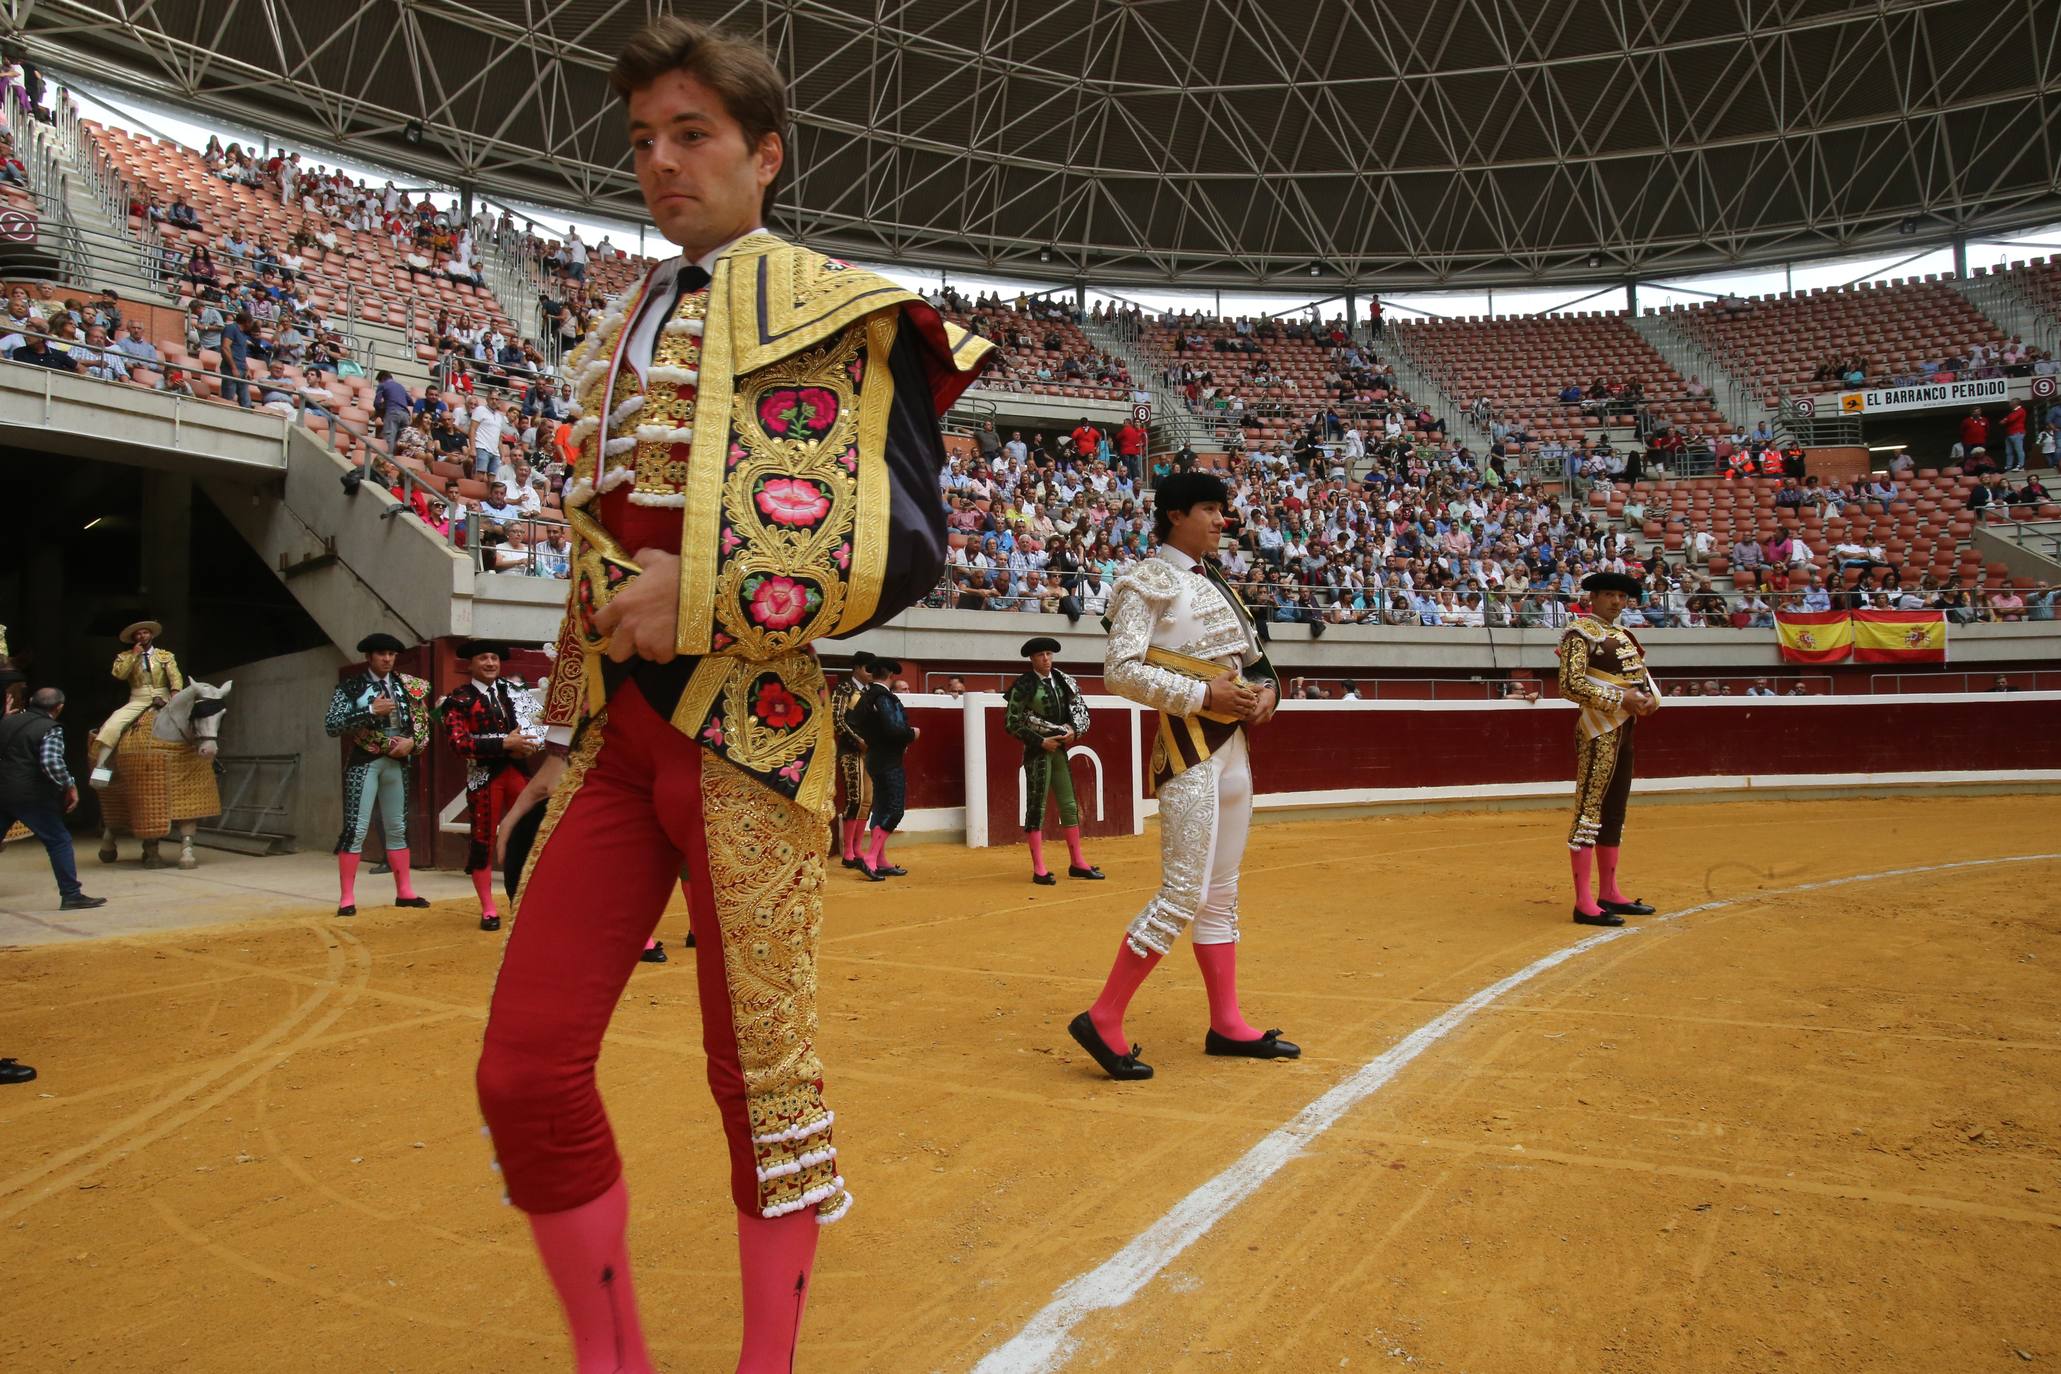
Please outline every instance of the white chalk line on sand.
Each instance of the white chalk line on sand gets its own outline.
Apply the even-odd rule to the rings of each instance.
[[[1514,989],[1588,951],[1639,932],[1640,926],[1607,929],[1545,956],[1477,992],[1414,1031],[1316,1099],[1288,1122],[1263,1138],[1235,1163],[1182,1198],[1172,1209],[1104,1263],[1064,1284],[1021,1331],[979,1361],[971,1374],[1048,1374],[1063,1367],[1078,1349],[1075,1328],[1092,1313],[1124,1306],[1167,1266],[1353,1108],[1382,1090],[1408,1063]],[[1656,921],[1669,921],[1728,907],[1862,883],[1978,867],[2058,860],[2061,852],[1949,862],[1829,879],[1705,902],[1660,915]]]

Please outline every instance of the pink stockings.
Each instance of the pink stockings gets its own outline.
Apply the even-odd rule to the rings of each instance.
[[[739,1213],[739,1250],[743,1289],[743,1341],[736,1374],[790,1374],[820,1230],[813,1207],[771,1219]]]
[[[1239,1005],[1236,982],[1236,942],[1193,945],[1208,997],[1211,1028],[1227,1039],[1246,1041],[1261,1039],[1262,1032],[1245,1020]],[[1130,1053],[1131,1046],[1123,1027],[1123,1017],[1135,993],[1159,961],[1160,955],[1139,956],[1126,940],[1122,942],[1104,988],[1088,1014],[1104,1043],[1118,1054]]]
[[[408,850],[404,848],[385,851],[395,882],[396,896],[398,900],[415,900],[417,896],[413,888],[410,873],[410,855]]]
[[[1595,851],[1597,864],[1598,894],[1601,900],[1616,903],[1625,903],[1629,900],[1618,886],[1617,875],[1620,853],[1620,846],[1598,846]]]
[[[572,1335],[575,1374],[649,1374],[653,1369],[637,1313],[626,1242],[628,1213],[627,1188],[620,1177],[613,1186],[593,1201],[564,1212],[529,1216],[533,1237],[563,1308]]]
[[[1593,846],[1570,849],[1570,859],[1575,891],[1575,906],[1577,911],[1589,915],[1600,914],[1600,909],[1594,901],[1591,870]]]
[[[1262,1032],[1246,1021],[1240,1008],[1236,984],[1236,942],[1194,944],[1194,953],[1204,981],[1209,1005],[1211,1026],[1220,1036],[1237,1041],[1254,1041],[1262,1038]]]
[[[621,1178],[599,1198],[568,1211],[529,1217],[533,1235],[571,1330],[576,1374],[652,1374],[653,1366],[638,1317],[626,1239],[628,1215],[627,1188]],[[770,1219],[738,1213],[739,1251],[742,1280],[743,1331],[737,1374],[790,1374],[820,1231],[813,1208]]]
[[[1119,1055],[1130,1053],[1132,1047],[1123,1030],[1123,1017],[1132,997],[1161,958],[1158,954],[1143,956],[1136,953],[1125,938],[1120,944],[1116,959],[1100,995],[1089,1011],[1089,1017],[1105,1044]]]

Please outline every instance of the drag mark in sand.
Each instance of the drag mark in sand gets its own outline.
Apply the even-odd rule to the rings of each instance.
[[[1065,1366],[1079,1348],[1075,1328],[1092,1313],[1124,1306],[1175,1259],[1262,1186],[1310,1142],[1334,1126],[1351,1109],[1380,1091],[1415,1058],[1516,988],[1585,953],[1640,931],[1640,926],[1605,930],[1547,955],[1480,990],[1412,1032],[1312,1102],[1287,1123],[1265,1136],[1235,1163],[1188,1194],[1156,1222],[1101,1265],[1065,1283],[1022,1330],[981,1359],[971,1374],[1048,1374]],[[1726,908],[1862,883],[1998,865],[2055,861],[2061,852],[1947,862],[1816,881],[1703,902],[1653,918],[1657,923]]]

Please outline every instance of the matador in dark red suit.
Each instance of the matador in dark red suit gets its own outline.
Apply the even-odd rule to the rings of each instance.
[[[521,762],[540,751],[543,744],[522,732],[515,695],[501,674],[510,648],[496,641],[466,640],[458,646],[458,655],[471,677],[447,696],[438,709],[444,734],[453,751],[465,760],[470,833],[466,865],[481,903],[481,930],[496,931],[501,925],[492,884],[495,844],[500,822],[521,795],[529,779]]]
[[[683,254],[654,268],[592,332],[568,365],[582,413],[565,505],[575,535],[572,584],[544,717],[568,757],[548,759],[523,797],[550,796],[522,877],[478,1072],[480,1100],[511,1201],[526,1213],[571,1325],[579,1370],[649,1370],[631,1291],[621,1161],[595,1082],[595,1060],[615,1005],[675,885],[684,882],[694,936],[706,1071],[726,1136],[743,1280],[742,1371],[789,1370],[819,1229],[850,1206],[816,1048],[816,952],[835,762],[830,701],[811,642],[880,625],[933,588],[945,561],[939,416],[973,380],[993,350],[890,281],[779,240],[760,226],[784,159],[785,91],[776,67],[756,45],[668,16],[632,36],[610,78],[627,103],[632,160],[654,221]]]

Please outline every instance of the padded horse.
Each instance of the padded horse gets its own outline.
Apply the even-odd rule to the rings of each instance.
[[[160,867],[159,841],[176,830],[182,846],[177,866],[189,870],[197,866],[193,842],[197,819],[217,816],[222,809],[215,773],[219,734],[233,682],[216,687],[195,680],[162,707],[148,709],[124,733],[114,753],[114,779],[99,795],[105,829],[97,857],[105,864],[118,860],[117,831],[127,831],[142,841],[144,868]],[[97,740],[88,753],[98,755]]]

